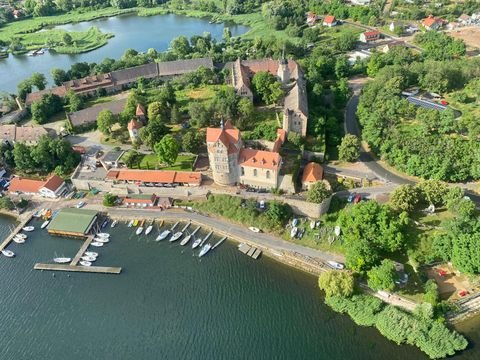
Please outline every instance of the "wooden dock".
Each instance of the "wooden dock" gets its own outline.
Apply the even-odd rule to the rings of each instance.
[[[238,247],[239,251],[254,259],[259,259],[257,258],[261,255],[262,251],[254,247],[244,243],[241,243]]]
[[[70,264],[70,266],[76,266],[79,262],[81,258],[93,240],[94,236],[93,235],[89,235],[86,239],[83,245],[82,245]]]
[[[122,269],[123,268],[117,267],[111,267],[89,266],[83,266],[64,264],[54,264],[38,263],[34,265],[34,269],[39,270],[56,271],[79,272],[93,273],[116,274],[120,274]]]
[[[0,251],[4,250],[10,243],[12,241],[16,234],[18,234],[27,223],[31,220],[33,216],[33,212],[32,212],[13,230],[10,234],[0,245]]]

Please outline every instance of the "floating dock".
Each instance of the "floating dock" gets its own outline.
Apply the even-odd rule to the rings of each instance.
[[[219,240],[212,248],[212,250],[213,250],[224,242],[227,238],[225,235],[224,237]]]
[[[0,251],[4,250],[11,242],[16,235],[21,232],[23,227],[32,219],[33,215],[33,213],[30,214],[30,215],[26,217],[26,219],[21,222],[10,234],[0,245]]]
[[[239,251],[240,251],[248,256],[252,257],[254,259],[259,259],[257,258],[261,255],[262,251],[256,248],[244,243],[241,243],[238,247]]]
[[[70,264],[72,266],[76,266],[79,262],[81,258],[93,240],[94,236],[93,235],[89,235],[86,239],[83,245],[82,245]]]
[[[111,267],[89,266],[81,266],[75,265],[75,266],[67,264],[52,264],[38,263],[34,265],[34,269],[38,270],[57,271],[79,272],[94,273],[117,274],[121,273],[122,268],[118,267]]]

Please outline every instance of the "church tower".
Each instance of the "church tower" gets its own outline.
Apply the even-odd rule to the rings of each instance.
[[[283,84],[287,84],[290,80],[290,74],[288,64],[288,60],[283,57],[282,58],[279,62],[278,70],[277,71],[277,75],[280,80]]]

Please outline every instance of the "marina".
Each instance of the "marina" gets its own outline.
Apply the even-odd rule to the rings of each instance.
[[[11,242],[12,242],[16,235],[20,233],[23,227],[24,227],[29,223],[33,216],[33,213],[30,213],[30,215],[27,215],[25,219],[12,231],[11,232],[0,245],[0,252],[6,249]]]

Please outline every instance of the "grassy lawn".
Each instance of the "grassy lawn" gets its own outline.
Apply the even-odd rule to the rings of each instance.
[[[186,171],[192,171],[194,161],[196,156],[187,154],[179,155],[176,161],[173,165],[169,166],[162,166],[158,161],[156,154],[137,154],[130,168],[134,169],[151,170],[163,170]],[[123,156],[123,160],[126,159],[130,156],[131,152],[126,152]]]
[[[204,103],[208,103],[215,97],[216,93],[222,89],[228,88],[228,85],[208,85],[203,87],[191,89],[186,89],[180,90],[175,92],[176,97],[178,106],[180,111],[187,111],[189,103],[193,101]],[[153,89],[149,91],[148,96],[154,101],[155,96],[160,92],[160,89]]]

